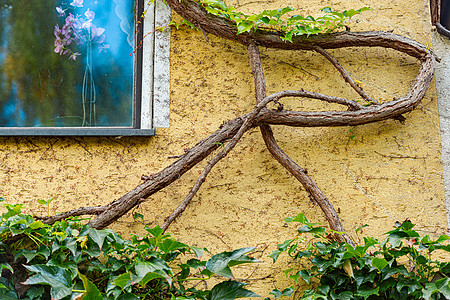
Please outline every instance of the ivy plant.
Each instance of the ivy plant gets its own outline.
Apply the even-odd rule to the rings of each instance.
[[[298,230],[299,236],[278,245],[278,249],[270,254],[275,262],[281,253],[286,253],[291,257],[298,260],[305,259],[309,260],[312,265],[309,269],[295,271],[292,267],[285,271],[286,275],[297,283],[303,282],[317,287],[306,290],[301,299],[365,299],[450,299],[450,262],[434,259],[436,252],[450,253],[449,235],[442,235],[435,240],[426,235],[421,237],[409,220],[397,224],[395,228],[386,233],[386,238],[382,241],[372,237],[364,237],[361,243],[355,247],[345,243],[339,243],[333,240],[333,236],[336,232],[327,233],[325,228],[309,221],[302,213],[294,217],[286,219],[287,222],[299,222],[303,225]],[[303,234],[311,234],[313,238],[305,247]]]
[[[260,28],[281,33],[281,38],[286,41],[292,42],[292,37],[305,35],[307,36],[324,33],[329,33],[344,29],[348,30],[350,25],[350,21],[352,17],[365,11],[372,10],[369,6],[356,9],[345,10],[342,12],[335,11],[330,7],[321,8],[322,16],[315,18],[312,16],[302,16],[297,14],[286,17],[286,14],[293,12],[294,8],[286,7],[273,10],[265,10],[258,14],[253,14],[249,15],[236,11],[234,7],[228,5],[224,2],[220,0],[198,0],[197,3],[204,7],[206,11],[213,15],[228,19],[236,24],[237,32],[239,34],[246,32],[253,32]],[[174,22],[169,23],[177,27],[182,24],[188,24],[192,29],[194,25],[184,19],[181,24]]]
[[[244,287],[247,284],[233,280],[231,267],[241,264],[258,262],[247,255],[254,248],[245,248],[213,255],[208,261],[200,259],[206,249],[189,246],[164,233],[160,227],[146,228],[147,234],[143,236],[133,235],[130,240],[109,229],[97,230],[85,224],[79,219],[67,219],[50,226],[21,211],[22,205],[3,204],[7,211],[0,216],[0,291],[1,299],[117,299],[121,300],[125,299],[220,300],[231,300],[244,297],[254,297],[259,296]],[[205,281],[216,275],[227,278],[207,291],[197,289],[195,282]]]

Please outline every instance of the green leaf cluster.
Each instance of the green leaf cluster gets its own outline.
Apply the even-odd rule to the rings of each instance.
[[[436,251],[450,252],[449,236],[443,235],[434,241],[427,235],[422,237],[413,229],[414,225],[408,220],[400,224],[392,230],[386,233],[386,239],[380,241],[372,237],[364,237],[363,242],[356,246],[332,240],[332,235],[327,235],[325,228],[309,222],[302,213],[295,217],[286,219],[290,222],[299,222],[303,225],[298,230],[299,234],[310,233],[315,238],[302,247],[293,242],[299,242],[300,238],[292,239],[278,245],[278,249],[270,254],[274,261],[284,252],[296,259],[308,259],[313,266],[309,269],[296,271],[292,268],[285,271],[286,275],[297,283],[301,279],[309,285],[312,281],[320,283],[317,288],[312,288],[305,291],[301,299],[365,299],[450,299],[450,262],[434,260],[432,254]]]
[[[246,284],[232,280],[223,281],[208,290],[197,290],[192,283],[208,280],[215,275],[233,278],[231,267],[241,264],[258,262],[247,255],[254,248],[245,248],[217,254],[206,260],[201,260],[205,249],[189,246],[164,233],[160,227],[146,228],[147,234],[143,236],[133,235],[129,240],[109,229],[95,230],[78,219],[69,219],[58,222],[51,226],[21,212],[22,205],[3,204],[7,210],[0,218],[0,269],[2,273],[0,280],[0,291],[1,299],[106,299],[149,299],[196,300],[229,300],[245,297],[257,297],[258,295],[245,288]]]
[[[356,15],[371,9],[370,7],[363,7],[357,10],[352,9],[341,12],[334,11],[331,7],[326,7],[321,10],[323,14],[322,16],[315,18],[311,16],[292,15],[288,17],[285,16],[295,10],[290,7],[286,7],[273,10],[265,10],[258,14],[249,15],[236,11],[234,7],[228,6],[221,0],[200,0],[196,2],[203,6],[208,13],[227,19],[235,23],[239,35],[245,32],[254,32],[259,28],[274,31],[280,33],[283,40],[292,42],[293,37],[306,35],[307,36],[318,34],[335,32],[335,31],[349,28],[351,18]]]

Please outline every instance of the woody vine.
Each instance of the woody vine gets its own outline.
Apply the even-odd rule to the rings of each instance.
[[[272,131],[271,126],[315,127],[355,126],[389,119],[404,120],[403,114],[412,110],[420,103],[430,85],[438,58],[429,48],[415,41],[393,33],[380,31],[364,32],[352,32],[348,30],[350,18],[370,8],[353,9],[340,13],[327,8],[323,10],[324,16],[319,18],[294,16],[287,18],[281,17],[293,9],[287,8],[271,11],[265,11],[257,15],[245,15],[217,0],[205,0],[198,2],[187,0],[166,0],[167,4],[190,24],[198,28],[206,35],[210,34],[239,43],[247,47],[254,81],[256,103],[252,111],[235,119],[227,121],[213,133],[189,149],[174,162],[159,172],[143,177],[143,182],[120,198],[104,206],[82,207],[50,217],[38,217],[50,224],[69,216],[94,215],[90,223],[93,228],[103,229],[144,201],[150,201],[150,196],[168,186],[193,167],[213,153],[217,154],[208,162],[187,196],[161,226],[165,230],[185,210],[202,185],[209,173],[219,161],[232,151],[244,134],[251,128],[259,127],[267,148],[274,158],[295,177],[308,193],[311,200],[321,208],[332,230],[345,232],[334,207],[307,171],[299,165],[280,148]],[[331,96],[304,90],[284,90],[270,95],[266,94],[266,84],[259,51],[259,47],[283,50],[303,50],[315,52],[323,56],[333,65],[350,87],[358,93],[362,101]],[[409,93],[403,97],[380,103],[362,89],[336,59],[327,50],[347,47],[385,47],[404,53],[416,59],[422,64]],[[318,100],[343,105],[347,110],[316,111],[312,112],[285,110],[281,104],[277,110],[267,109],[267,103],[280,103],[286,97],[294,97]],[[336,239],[353,244],[347,234],[337,235]]]

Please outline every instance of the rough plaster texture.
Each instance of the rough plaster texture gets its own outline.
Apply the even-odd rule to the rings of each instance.
[[[201,32],[173,30],[171,40],[171,128],[157,130],[156,137],[149,138],[0,138],[0,194],[10,201],[25,203],[30,210],[43,215],[46,209],[38,206],[36,200],[57,196],[51,207],[52,213],[81,206],[107,204],[139,184],[141,175],[158,171],[172,162],[171,156],[180,154],[218,128],[223,121],[249,112],[254,104],[253,83],[245,47],[211,36],[208,43]],[[351,234],[355,228],[368,223],[364,233],[379,236],[390,229],[395,222],[410,218],[422,233],[434,235],[446,232],[447,225],[436,92],[432,86],[419,108],[406,115],[405,125],[393,120],[356,127],[328,128],[299,128],[275,127],[274,131],[281,147],[309,172],[338,210],[344,226]],[[320,209],[310,203],[302,187],[273,159],[265,148],[259,131],[255,129],[247,133],[234,151],[215,168],[187,210],[169,229],[184,242],[209,248],[212,253],[242,247],[255,246],[259,252],[254,255],[264,261],[251,276],[256,279],[273,273],[274,278],[252,282],[252,289],[264,295],[275,286],[280,289],[288,285],[281,270],[286,268],[286,260],[271,266],[268,256],[277,244],[293,236],[297,229],[282,222],[284,218],[303,212],[313,221],[325,223]],[[348,49],[331,51],[370,95],[386,100],[406,94],[419,68],[417,61],[396,52],[379,48],[367,49]],[[299,88],[357,99],[356,95],[327,61],[317,54],[306,52],[284,52],[261,49],[269,92]],[[376,10],[356,17],[352,30],[391,30],[429,45],[431,40],[427,0],[408,1],[408,11],[401,0],[345,0],[333,5],[335,9],[357,8],[368,5]],[[200,173],[203,163],[183,176],[175,183],[152,197],[135,210],[143,214],[150,226],[160,224],[182,200]],[[240,1],[233,2],[237,8],[247,12],[289,5],[308,14],[314,14],[322,7],[332,5],[332,1]],[[309,110],[334,108],[328,105],[303,99],[285,100],[285,107]],[[130,214],[112,226],[123,233],[143,233],[143,224],[133,222]],[[243,278],[255,270],[255,266],[242,268],[238,276]]]

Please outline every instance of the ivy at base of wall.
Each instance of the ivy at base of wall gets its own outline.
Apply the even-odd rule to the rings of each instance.
[[[5,300],[14,299],[119,299],[226,300],[249,297],[260,297],[234,278],[231,267],[258,261],[248,255],[254,248],[244,248],[214,255],[208,260],[200,260],[206,249],[186,245],[173,238],[159,227],[145,228],[148,233],[144,236],[133,235],[128,241],[110,229],[96,230],[82,223],[86,220],[74,218],[59,221],[50,226],[21,211],[22,205],[3,204],[7,211],[0,216],[0,293]],[[303,225],[298,230],[298,236],[279,245],[270,255],[274,263],[283,252],[295,259],[307,259],[313,267],[296,271],[295,265],[283,272],[297,284],[304,283],[313,285],[303,293],[302,300],[322,299],[356,300],[393,299],[450,299],[450,262],[437,260],[435,254],[450,254],[449,236],[443,235],[434,241],[427,235],[421,238],[409,220],[396,224],[382,243],[373,237],[364,237],[357,246],[335,241],[337,232],[327,233],[325,228],[309,221],[302,213],[295,217],[287,218],[286,223],[299,222]],[[294,287],[289,287],[281,291],[275,288],[265,300],[291,297],[294,293]],[[199,284],[208,282],[213,276],[227,278],[210,288],[198,289]],[[308,241],[300,235],[310,233],[315,238]],[[358,237],[362,227],[356,230]]]
[[[151,299],[193,300],[197,299],[210,300],[231,300],[244,297],[258,297],[258,295],[243,287],[247,284],[233,280],[231,267],[241,264],[258,262],[247,255],[254,248],[245,248],[217,254],[207,260],[200,260],[205,249],[186,245],[164,233],[160,227],[150,228],[146,227],[147,235],[143,236],[133,235],[130,240],[124,239],[112,230],[96,230],[84,224],[82,219],[71,218],[57,222],[51,226],[38,221],[33,216],[20,213],[23,205],[5,205],[7,212],[0,216],[0,294],[2,300],[19,299],[89,299],[94,300],[112,299],[116,300]],[[197,289],[198,285],[217,275],[226,278],[209,289]]]
[[[312,268],[295,272],[293,267],[285,271],[286,275],[297,283],[301,280],[315,287],[305,291],[301,300],[329,299],[349,300],[370,299],[368,300],[383,299],[397,300],[404,299],[450,299],[450,262],[437,260],[436,255],[445,255],[448,259],[450,251],[449,235],[441,235],[437,240],[432,240],[428,235],[421,237],[417,231],[413,230],[414,225],[407,219],[403,223],[397,222],[394,229],[386,233],[386,238],[382,242],[372,237],[364,237],[356,247],[343,243],[334,242],[336,232],[327,233],[325,228],[309,221],[302,213],[295,217],[287,218],[287,222],[299,222],[303,225],[298,230],[299,236],[286,241],[278,245],[278,249],[270,254],[274,262],[278,259],[279,255],[285,252],[294,259],[306,259],[312,263]],[[305,233],[310,233],[315,238],[304,247],[299,246],[306,240],[300,236]],[[361,230],[364,226],[355,230],[358,238]]]

